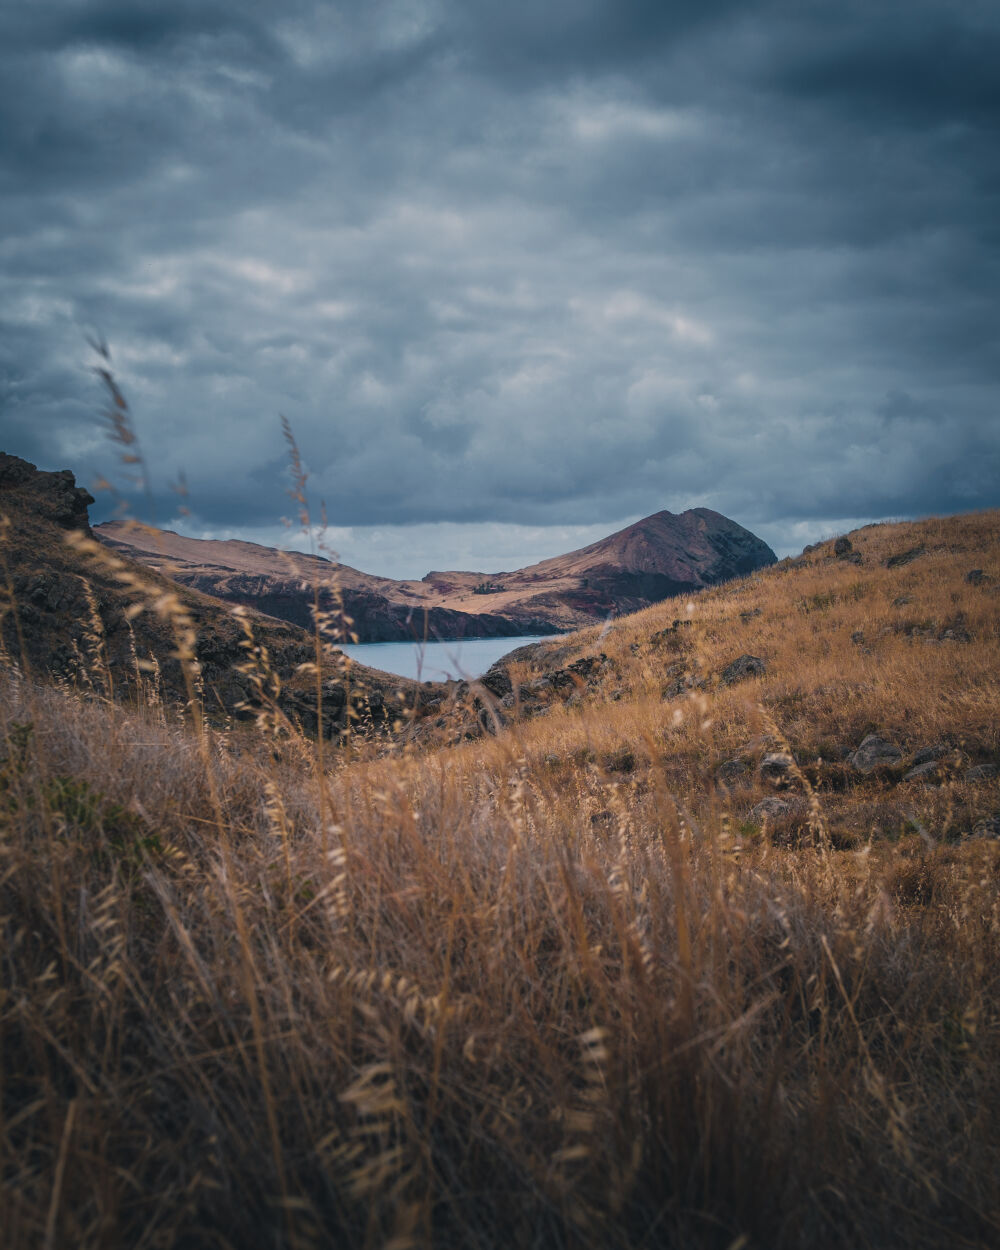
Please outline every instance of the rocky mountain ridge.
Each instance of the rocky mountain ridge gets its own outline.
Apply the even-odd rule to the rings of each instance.
[[[203,540],[117,521],[94,527],[101,541],[187,586],[309,628],[313,619],[314,585],[319,585],[324,608],[343,610],[360,642],[375,642],[424,638],[497,637],[564,632],[640,609],[674,595],[690,593],[773,564],[776,558],[770,548],[744,527],[705,507],[675,515],[663,510],[584,548],[511,572],[432,571],[419,581],[383,578],[316,556],[282,551],[236,540]]]

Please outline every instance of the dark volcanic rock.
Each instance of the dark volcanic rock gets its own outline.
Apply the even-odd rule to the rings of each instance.
[[[85,489],[77,487],[73,473],[68,470],[50,472],[38,470],[35,465],[0,451],[0,501],[9,492],[16,492],[24,505],[63,528],[89,531],[88,507],[96,501]]]
[[[759,772],[762,780],[778,788],[785,788],[791,785],[794,775],[793,771],[794,763],[792,756],[785,752],[773,752],[764,756],[759,765]]]
[[[922,546],[918,546],[896,554],[886,560],[886,568],[893,568],[905,565],[925,554],[926,549]]]
[[[1000,838],[1000,810],[978,820],[973,826],[972,835],[977,838],[992,839]]]
[[[894,744],[876,734],[870,734],[862,742],[852,757],[852,763],[858,771],[867,774],[873,772],[876,768],[898,764],[902,758],[902,751]]]
[[[911,768],[904,776],[903,781],[919,781],[930,783],[940,779],[941,767],[939,761],[931,759],[923,762]]]
[[[929,762],[939,760],[947,754],[949,749],[944,743],[936,743],[918,749],[914,754],[912,761],[913,766],[917,767]]]
[[[964,613],[958,612],[943,624],[937,636],[939,641],[948,641],[971,642],[971,635],[967,626],[967,619]]]
[[[754,677],[764,676],[766,672],[766,666],[763,660],[750,654],[744,654],[733,661],[721,672],[720,679],[724,685],[730,685]]]
[[[653,647],[666,646],[676,651],[690,646],[689,639],[683,631],[690,629],[691,621],[675,619],[671,626],[658,631],[650,636],[649,642]]]
[[[789,801],[773,797],[768,797],[757,803],[750,811],[747,818],[750,823],[757,824],[763,824],[789,815],[795,810],[793,804]]]
[[[587,685],[592,686],[600,673],[605,669],[614,667],[614,664],[603,651],[600,655],[583,657],[565,667],[549,674],[548,679],[552,687],[557,689]]]
[[[838,560],[857,565],[863,564],[862,557],[860,553],[854,549],[850,539],[843,535],[834,542],[834,554]]]
[[[716,769],[715,778],[717,784],[726,789],[731,789],[750,782],[752,772],[752,766],[750,761],[742,758],[734,758],[724,762]]]
[[[512,683],[506,668],[498,661],[479,679],[481,684],[496,697],[501,699],[512,694]]]

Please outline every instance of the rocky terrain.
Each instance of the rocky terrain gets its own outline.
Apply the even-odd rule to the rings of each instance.
[[[418,581],[399,581],[370,575],[320,557],[284,552],[246,542],[198,540],[117,520],[94,528],[105,544],[165,573],[181,584],[310,628],[313,611],[313,586],[320,584],[324,608],[339,610],[340,602],[359,641],[373,642],[421,638],[498,637],[562,632],[629,613],[674,595],[686,594],[745,575],[775,562],[774,552],[750,532],[713,510],[698,508],[677,515],[662,511],[584,548],[513,572],[433,571]]]
[[[72,684],[94,687],[101,693],[135,699],[137,686],[155,682],[165,700],[185,701],[189,693],[178,657],[178,632],[190,631],[193,663],[208,713],[250,715],[255,701],[254,676],[244,670],[249,662],[244,625],[233,614],[232,605],[173,582],[154,569],[130,559],[123,548],[113,551],[94,541],[87,514],[94,498],[77,486],[71,471],[43,472],[24,460],[0,452],[0,567],[5,583],[0,590],[0,644],[29,675],[48,675]],[[301,669],[315,660],[315,642],[302,628],[251,610],[245,616],[257,646],[267,649],[267,683],[282,711],[315,733],[315,680]],[[336,654],[324,658],[324,724],[327,736],[345,728],[351,706],[357,714],[381,721],[393,717],[398,706],[396,689],[409,690],[413,683],[352,664],[348,689]]]

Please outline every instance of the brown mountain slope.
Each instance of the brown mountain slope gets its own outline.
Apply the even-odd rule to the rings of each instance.
[[[0,452],[0,580],[2,584],[0,636],[4,652],[30,674],[61,677],[75,683],[95,683],[102,693],[133,694],[141,675],[136,661],[158,665],[163,695],[169,700],[185,700],[187,689],[177,651],[177,623],[187,618],[195,632],[194,654],[208,712],[235,713],[242,702],[253,701],[252,682],[238,667],[246,663],[245,631],[228,604],[174,583],[154,569],[130,559],[121,548],[113,553],[92,539],[87,510],[93,498],[77,486],[71,472],[47,473],[16,457]],[[315,730],[315,680],[300,670],[315,659],[314,639],[297,626],[252,612],[248,614],[256,641],[266,647],[282,688],[277,699],[283,711],[311,730]],[[372,703],[382,717],[392,715],[398,688],[409,688],[413,683],[352,664],[349,684],[353,702]],[[334,659],[324,674],[324,722],[329,733],[344,726],[347,702],[343,676]]]
[[[239,540],[199,540],[118,520],[95,527],[95,533],[106,545],[167,575],[183,585],[311,629],[313,617],[313,582],[325,585],[324,606],[334,609],[337,588],[361,641],[385,641],[423,636],[425,630],[431,637],[502,636],[534,631],[487,611],[477,611],[471,625],[468,612],[456,611],[435,589],[420,581],[397,581],[367,574],[319,556],[283,551]],[[553,631],[542,621],[537,632]],[[467,574],[474,585],[483,575]]]
[[[490,717],[480,726],[489,734],[516,725],[522,752],[541,769],[554,751],[573,761],[577,751],[650,753],[657,768],[677,768],[673,780],[694,808],[700,791],[715,784],[715,771],[740,800],[739,818],[770,794],[800,789],[789,778],[757,768],[764,755],[775,750],[755,709],[761,704],[787,736],[838,826],[864,831],[875,814],[864,806],[872,797],[866,770],[847,763],[870,733],[896,744],[892,820],[901,825],[913,811],[927,824],[961,818],[969,829],[1000,800],[1000,731],[996,715],[1000,685],[1000,510],[963,516],[867,526],[732,584],[666,601],[612,623],[520,647],[499,659],[472,689],[489,691]],[[425,737],[458,745],[477,732],[477,708],[457,706],[442,725],[423,723]],[[970,768],[976,788],[961,791],[941,785],[965,777]],[[919,769],[908,786],[895,789],[912,767]],[[657,742],[675,759],[660,758]]]
[[[337,586],[360,641],[382,641],[425,635],[448,638],[560,632],[637,610],[674,594],[689,593],[775,563],[774,552],[750,532],[716,512],[701,508],[675,515],[664,510],[585,548],[512,572],[434,571],[420,581],[393,581],[315,557],[282,552],[246,542],[189,539],[168,531],[141,530],[120,521],[96,527],[103,542],[163,571],[181,583],[306,626],[311,619],[312,594],[301,587],[317,573]]]

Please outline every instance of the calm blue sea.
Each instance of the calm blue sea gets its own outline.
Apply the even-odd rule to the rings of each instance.
[[[500,638],[470,639],[461,641],[429,642],[425,644],[395,642],[349,645],[339,648],[358,662],[383,671],[422,681],[439,681],[447,679],[472,679],[485,673],[495,661],[514,649],[543,640],[541,635]]]

